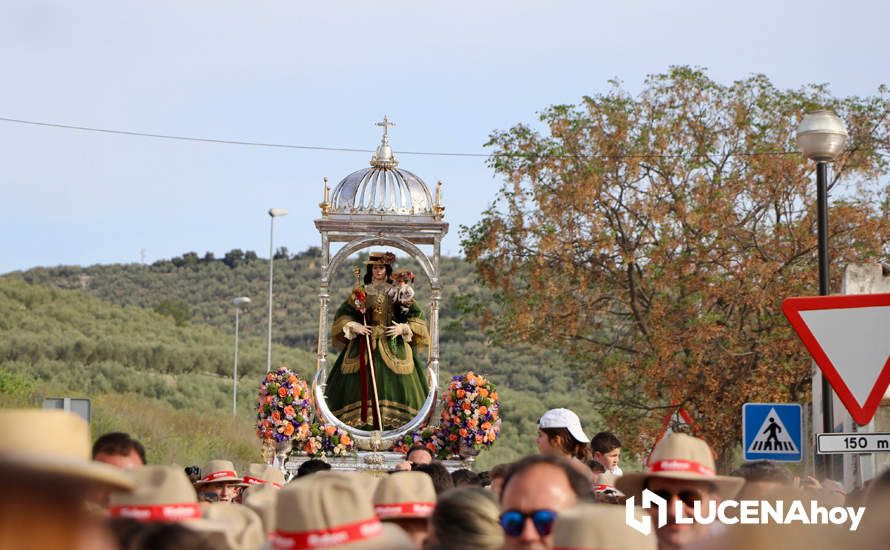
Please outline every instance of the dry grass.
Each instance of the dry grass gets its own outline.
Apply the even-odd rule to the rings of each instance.
[[[91,428],[94,437],[109,431],[125,431],[140,440],[146,446],[148,462],[157,464],[202,465],[212,459],[230,459],[239,470],[249,463],[261,461],[259,440],[255,437],[252,419],[240,416],[233,419],[230,414],[208,413],[198,410],[176,409],[165,403],[132,394],[113,395],[107,394],[93,398],[93,420]]]

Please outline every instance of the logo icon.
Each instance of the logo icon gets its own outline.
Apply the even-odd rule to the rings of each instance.
[[[626,524],[637,531],[644,535],[649,535],[652,531],[652,518],[648,515],[644,515],[638,519],[635,512],[635,497],[632,496],[626,500]],[[654,507],[658,508],[657,519],[657,528],[663,527],[667,522],[667,501],[650,490],[647,489],[643,491],[641,498],[641,504],[642,508],[647,509]]]

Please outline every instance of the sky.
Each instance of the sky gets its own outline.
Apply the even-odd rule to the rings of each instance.
[[[136,132],[241,141],[374,150],[382,130],[373,124],[386,115],[396,123],[389,138],[401,167],[418,175],[432,188],[442,180],[446,219],[451,225],[442,252],[460,254],[459,226],[473,224],[494,198],[501,183],[482,158],[399,154],[403,151],[482,153],[490,132],[536,121],[537,113],[554,104],[571,103],[608,89],[610,79],[619,78],[630,92],[640,91],[645,77],[677,64],[704,67],[712,78],[725,84],[761,72],[783,89],[824,81],[836,95],[870,95],[890,79],[886,21],[890,19],[890,3],[752,0],[747,2],[661,1],[638,0],[431,2],[393,0],[309,2],[287,1],[115,0],[0,2],[0,114],[2,118]],[[289,215],[275,220],[275,244],[296,253],[320,242],[312,221],[318,217],[324,176],[333,186],[349,173],[367,167],[371,154],[192,142],[90,132],[0,121],[0,273],[42,266],[150,262],[192,251],[219,256],[236,247],[269,256],[269,207],[287,208]]]

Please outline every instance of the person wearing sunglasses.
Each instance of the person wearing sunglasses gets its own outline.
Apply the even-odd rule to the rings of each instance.
[[[546,550],[552,548],[552,528],[558,514],[571,508],[582,500],[589,500],[591,496],[591,486],[588,480],[564,458],[550,455],[533,455],[520,460],[512,466],[504,481],[501,497],[501,513],[499,520],[505,539],[504,550]]]
[[[617,479],[615,483],[617,489],[626,495],[636,497],[638,503],[644,489],[648,490],[667,501],[667,523],[655,530],[660,550],[675,550],[699,543],[708,538],[710,525],[693,522],[680,524],[676,522],[677,502],[681,502],[684,516],[692,518],[696,502],[700,502],[701,510],[705,516],[723,500],[735,498],[744,483],[744,478],[717,475],[713,452],[704,440],[681,433],[673,433],[658,443],[653,451],[645,471],[629,473]],[[657,517],[658,509],[654,507],[647,510],[653,518]]]

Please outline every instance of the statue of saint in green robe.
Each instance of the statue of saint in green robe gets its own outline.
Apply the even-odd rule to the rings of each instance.
[[[418,352],[429,345],[429,334],[424,316],[412,299],[409,304],[394,302],[391,278],[394,254],[372,252],[368,261],[364,287],[365,299],[357,303],[355,291],[337,310],[332,327],[332,338],[334,346],[341,350],[327,378],[325,399],[331,412],[342,422],[361,429],[378,429],[375,404],[375,395],[370,373],[372,363],[376,379],[377,400],[384,430],[394,429],[407,423],[417,415],[427,396],[429,388],[428,378]]]

